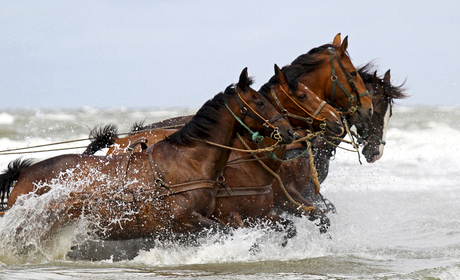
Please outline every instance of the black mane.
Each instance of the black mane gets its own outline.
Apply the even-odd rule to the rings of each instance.
[[[328,48],[336,48],[331,44],[324,44],[324,45],[311,49],[310,51],[297,57],[290,65],[285,66],[282,68],[283,72],[286,76],[293,77],[298,77],[304,74],[314,71],[325,61],[317,55],[320,53],[326,53]]]
[[[284,68],[281,71],[285,77],[290,91],[294,93],[297,93],[298,87],[297,89],[299,75],[294,75],[289,71]],[[270,91],[272,86],[278,84],[278,82],[275,75],[273,76],[272,76],[270,80],[266,83],[259,89],[259,93],[260,93],[266,98],[270,100],[272,99],[268,95]]]
[[[391,84],[384,81],[383,77],[376,76],[379,82],[379,85],[383,87],[385,92],[392,103],[394,99],[401,99],[409,97],[405,92],[408,88],[405,88],[405,81],[401,84],[396,86]],[[375,71],[377,67],[373,61],[372,61],[362,66],[359,66],[357,70],[362,79],[364,83],[368,84],[373,83],[373,76]]]
[[[226,90],[215,95],[213,99],[209,100],[203,105],[189,122],[185,124],[183,128],[164,139],[174,144],[185,146],[194,141],[194,139],[208,139],[215,131],[222,114],[222,109],[225,108],[225,101],[228,97],[236,95],[235,85],[231,85],[226,88]],[[252,79],[250,79],[250,84],[252,84]]]

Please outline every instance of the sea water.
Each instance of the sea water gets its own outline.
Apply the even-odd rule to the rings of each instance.
[[[72,187],[56,184],[50,193],[42,197],[24,196],[21,207],[11,209],[0,221],[0,279],[141,279],[145,278],[166,279],[180,278],[191,279],[460,279],[460,148],[457,141],[460,137],[460,107],[395,107],[391,118],[383,158],[369,165],[362,156],[360,165],[358,154],[339,149],[330,166],[330,173],[321,187],[322,194],[337,206],[337,213],[330,216],[332,226],[327,234],[320,234],[317,228],[306,219],[286,216],[294,221],[298,234],[284,247],[280,246],[282,235],[258,228],[235,230],[231,236],[212,236],[200,239],[198,246],[183,246],[172,243],[158,244],[153,248],[139,249],[133,259],[117,261],[112,257],[97,261],[71,260],[66,256],[72,246],[83,239],[88,221],[82,220],[66,228],[51,239],[43,235],[49,225],[43,222],[43,211],[48,200],[66,196]],[[35,153],[0,155],[0,169],[4,169],[11,160],[21,156],[41,159],[65,153],[81,153],[88,142],[88,133],[95,126],[113,123],[119,125],[119,132],[127,132],[133,123],[145,120],[146,124],[175,116],[193,114],[196,109],[169,109],[147,110],[82,108],[77,110],[14,110],[0,112],[0,151],[78,139],[82,141],[36,148],[32,150],[54,149],[63,147],[73,149]],[[255,241],[260,245],[257,253],[249,252]]]

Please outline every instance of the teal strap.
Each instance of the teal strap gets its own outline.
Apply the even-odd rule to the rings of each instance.
[[[260,135],[259,132],[254,132],[247,126],[242,122],[240,118],[235,115],[233,111],[229,108],[228,104],[225,101],[225,105],[230,112],[237,121],[250,133],[252,137],[252,141],[256,143],[257,143],[263,140],[264,138],[264,136]]]

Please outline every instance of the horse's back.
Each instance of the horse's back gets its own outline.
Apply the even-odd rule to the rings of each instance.
[[[121,138],[116,139],[115,143],[111,146],[107,152],[107,155],[115,154],[119,154],[127,152],[129,147],[139,141],[145,139],[148,146],[155,144],[163,140],[168,136],[177,131],[176,129],[152,129],[147,131],[141,132]],[[141,150],[140,146],[136,146],[132,148],[134,152],[140,152]]]
[[[50,188],[47,186],[52,180],[60,178],[65,178],[64,174],[68,171],[74,170],[78,170],[78,172],[88,174],[98,169],[101,170],[111,161],[118,160],[108,157],[93,156],[74,154],[66,154],[47,159],[36,163],[23,171],[20,175],[8,199],[8,207],[13,206],[19,196],[25,194],[35,191],[38,196],[49,191]]]

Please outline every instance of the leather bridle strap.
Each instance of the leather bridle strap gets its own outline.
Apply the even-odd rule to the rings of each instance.
[[[332,83],[331,96],[331,102],[335,101],[334,100],[335,90],[336,83],[340,87],[342,91],[346,94],[349,100],[347,104],[341,111],[348,111],[349,107],[350,109],[350,113],[354,113],[354,111],[358,108],[350,108],[352,103],[357,99],[357,107],[361,106],[360,98],[370,94],[368,90],[360,94],[359,93],[354,82],[352,78],[348,72],[343,65],[335,49],[329,46],[328,51],[330,55],[331,71],[331,79]],[[334,59],[338,62],[339,66],[341,69],[354,93],[356,93],[356,97],[352,96],[344,86],[339,80],[335,72]]]
[[[281,90],[282,90],[287,97],[297,106],[305,112],[309,117],[305,117],[294,114],[285,109],[281,103],[273,87],[270,90],[272,96],[279,108],[283,115],[287,118],[291,118],[303,121],[307,123],[310,127],[311,130],[313,130],[312,123],[313,125],[313,120],[316,120],[324,123],[319,126],[324,127],[325,127],[325,123],[325,119],[323,119],[317,118],[317,116],[324,107],[327,101],[323,101],[316,110],[313,114],[310,113],[301,106],[290,96],[284,90],[280,85]]]
[[[269,127],[273,129],[273,130],[277,130],[277,128],[272,124],[283,117],[282,113],[278,115],[269,120],[264,119],[264,118],[251,107],[249,105],[241,96],[235,87],[236,95],[236,100],[240,108],[241,113],[243,114],[240,120],[244,120],[244,117],[246,114],[250,116],[254,119],[257,120],[262,123],[265,127]],[[247,111],[249,107],[250,111]]]
[[[324,119],[317,118],[317,116],[321,110],[324,106],[324,105],[320,107],[316,110],[314,114],[312,114],[302,106],[297,103],[284,89],[280,84],[280,88],[281,90],[290,100],[292,102],[299,108],[308,115],[314,119],[318,121],[323,121],[326,119],[322,118]],[[274,91],[272,91],[272,94],[274,94]]]

